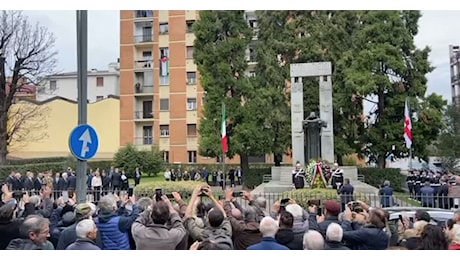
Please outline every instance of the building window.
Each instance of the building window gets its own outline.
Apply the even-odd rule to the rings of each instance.
[[[160,125],[160,136],[163,137],[169,137],[170,133],[169,132],[169,125]]]
[[[187,136],[195,136],[197,135],[197,131],[196,124],[187,124]]]
[[[50,83],[50,89],[51,91],[55,91],[57,88],[57,81],[55,80],[51,80]]]
[[[170,76],[169,67],[169,49],[167,48],[160,48],[160,71],[159,69],[160,75],[160,85],[169,85],[169,74]]]
[[[143,131],[142,144],[145,145],[149,145],[153,144],[153,127],[151,126],[143,126]]]
[[[165,47],[166,48],[160,48],[160,58],[164,58],[165,57],[169,58],[169,48]]]
[[[167,163],[169,163],[169,151],[163,151],[162,153],[163,157],[163,161]]]
[[[149,101],[143,101],[143,105],[142,118],[145,119],[153,118],[153,101],[151,100],[147,100]]]
[[[160,99],[160,111],[169,111],[169,99]]]
[[[193,25],[195,22],[195,20],[187,20],[186,23],[186,32],[189,33],[193,32]]]
[[[169,30],[169,26],[168,23],[160,23],[160,34],[168,34]]]
[[[196,98],[188,98],[187,101],[187,110],[195,110],[197,109],[197,105]]]
[[[197,80],[196,79],[196,72],[187,72],[187,85],[195,85]]]
[[[192,46],[187,46],[186,49],[186,58],[189,59],[193,59],[194,53],[194,47]]]
[[[153,10],[136,10],[135,13],[136,18],[142,18],[153,17]]]
[[[97,96],[96,99],[96,101],[100,101],[104,99],[104,96]]]
[[[104,85],[104,77],[97,77],[96,80],[96,86],[99,87],[103,87]]]
[[[197,161],[197,151],[188,151],[188,162],[191,163],[196,163]]]

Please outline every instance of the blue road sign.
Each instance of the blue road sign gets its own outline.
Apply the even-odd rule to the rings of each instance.
[[[97,133],[93,127],[87,124],[82,124],[73,129],[70,135],[69,142],[69,147],[71,152],[77,159],[82,160],[87,160],[93,158],[97,152],[99,144],[98,137]]]

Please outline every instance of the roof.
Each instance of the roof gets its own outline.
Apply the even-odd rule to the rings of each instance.
[[[62,100],[70,103],[77,104],[78,102],[74,100],[73,100],[58,96],[54,96],[54,97],[41,101],[25,97],[18,97],[19,100],[24,101],[38,105],[42,105],[57,100]],[[94,102],[91,104],[103,101],[110,98],[115,99],[119,99],[119,96],[115,95],[108,95],[106,99],[104,99]]]
[[[100,70],[97,70],[93,71],[88,71],[88,76],[96,76],[109,75],[118,76],[119,74],[119,72],[118,71]],[[75,71],[71,71],[73,72],[66,72],[49,75],[47,77],[48,79],[53,78],[68,78],[77,77],[77,72]]]

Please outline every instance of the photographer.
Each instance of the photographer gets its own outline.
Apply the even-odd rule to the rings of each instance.
[[[173,207],[166,195],[163,195],[159,201],[155,196],[151,206],[140,215],[133,224],[131,230],[136,246],[136,250],[175,250],[186,234],[186,232],[178,212]]]
[[[312,204],[308,207],[309,219],[309,229],[318,231],[322,234],[325,239],[326,237],[326,232],[329,224],[334,223],[341,225],[341,221],[339,219],[339,215],[341,212],[341,206],[339,202],[331,200],[327,200],[324,204],[323,212],[318,212],[318,205]],[[321,215],[316,214],[318,213],[322,213]]]
[[[210,186],[200,186],[195,188],[192,194],[192,197],[186,211],[184,225],[193,241],[204,241],[208,240],[217,242],[221,247],[229,250],[233,250],[232,233],[232,228],[230,223],[223,208],[213,195]],[[196,206],[200,196],[206,196],[213,202],[214,206],[206,214],[205,219],[207,224],[204,224],[196,215]]]
[[[243,220],[238,220],[236,216],[234,216],[234,210],[241,211],[237,209],[232,210],[232,203],[237,201],[234,197],[233,190],[228,188],[225,193],[224,209],[232,227],[232,232],[233,236],[232,238],[235,250],[244,250],[251,245],[261,242],[262,236],[259,230],[259,223],[257,220],[257,209],[255,205],[250,205],[243,211],[244,215]],[[244,193],[243,198],[251,202],[252,202],[252,196],[248,193]]]

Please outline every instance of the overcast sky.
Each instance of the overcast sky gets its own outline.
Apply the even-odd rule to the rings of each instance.
[[[432,49],[430,60],[436,68],[428,77],[429,93],[435,92],[441,94],[450,101],[451,97],[450,86],[450,79],[448,45],[452,44],[456,45],[460,44],[460,11],[422,11],[423,16],[419,23],[419,33],[416,38],[416,43],[418,47],[430,46]],[[108,63],[115,61],[119,56],[119,27],[120,23],[119,18],[119,11],[89,11],[88,16],[88,68],[105,69],[107,68]],[[57,70],[60,72],[65,71],[76,71],[76,28],[75,11],[25,11],[24,13],[29,16],[30,20],[34,22],[39,22],[55,34],[59,61]]]

